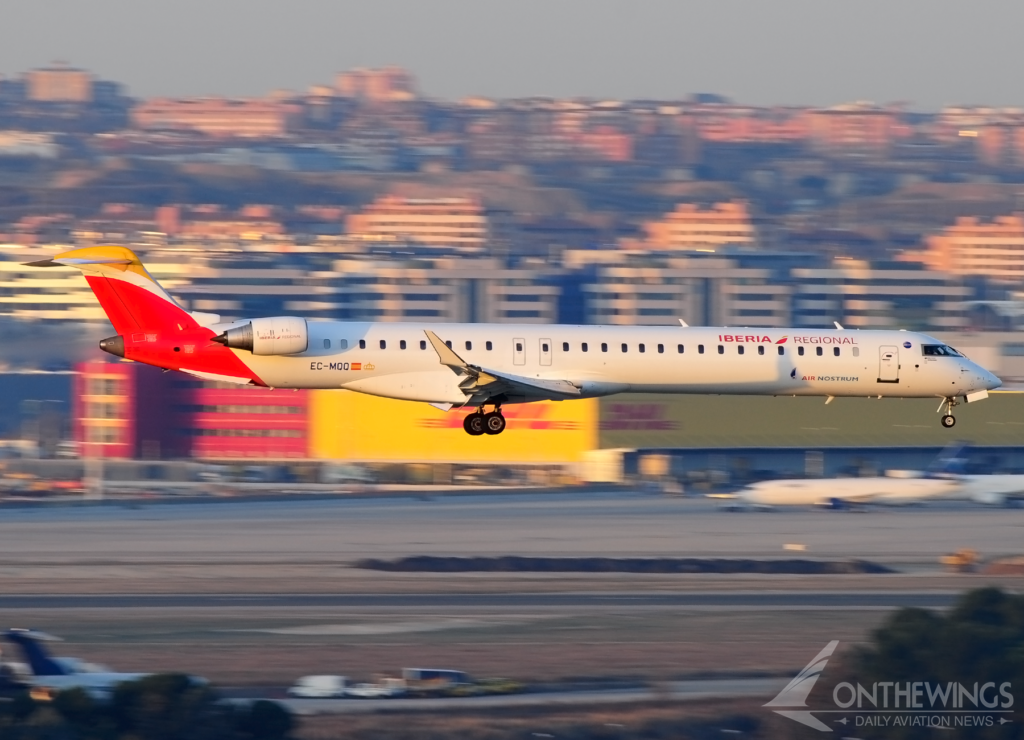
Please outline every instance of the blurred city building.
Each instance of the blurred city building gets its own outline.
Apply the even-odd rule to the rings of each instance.
[[[1024,214],[1016,213],[1009,216],[1001,216],[991,222],[985,223],[974,217],[962,217],[941,232],[926,237],[926,249],[920,255],[932,269],[956,275],[978,275],[1002,282],[1010,282],[1019,285],[1024,281]]]
[[[863,260],[841,259],[826,267],[793,269],[793,326],[824,326],[836,319],[849,328],[901,328],[931,331],[955,330],[967,327],[966,302],[972,297],[972,289],[949,274],[923,270],[919,265],[903,262],[873,264]]]
[[[275,393],[270,389],[259,389],[212,383],[202,383],[179,374],[170,375],[150,367],[133,363],[114,363],[91,361],[76,365],[72,393],[72,431],[81,455],[86,457],[156,459],[189,457],[205,459],[290,459],[307,457],[307,392]]]
[[[368,241],[381,241],[454,247],[480,251],[488,240],[488,219],[479,200],[464,197],[426,198],[407,198],[388,194],[379,198],[359,212],[348,216],[346,223],[348,233],[351,237]]]
[[[375,102],[387,102],[412,100],[418,96],[415,80],[412,74],[401,68],[393,66],[377,69],[358,68],[340,73],[336,77],[335,89],[340,97],[355,98]]]
[[[681,203],[661,220],[643,224],[646,236],[642,246],[649,249],[682,250],[705,250],[712,251],[725,246],[757,246],[757,235],[746,203],[736,201],[716,204],[707,210],[691,203]],[[627,240],[626,245],[631,244],[633,240]]]
[[[173,131],[190,131],[217,138],[271,138],[284,137],[299,127],[302,115],[302,107],[287,101],[264,99],[199,98],[195,99],[158,99],[145,101],[134,107],[131,113],[132,126],[144,130]]]

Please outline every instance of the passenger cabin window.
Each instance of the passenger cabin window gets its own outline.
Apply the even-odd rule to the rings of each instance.
[[[562,351],[564,352],[568,352],[569,350],[569,343],[567,342],[563,342],[562,345]]]
[[[386,349],[386,340],[381,340],[379,341],[379,345],[382,350]]]
[[[485,349],[490,352],[493,348],[493,346],[492,341],[489,340],[485,342]]]
[[[446,340],[448,341],[445,341],[446,346],[450,349],[452,348],[452,341],[450,340]]]
[[[737,350],[738,348],[738,354],[743,356],[744,352],[744,346],[742,345],[738,345]]]
[[[339,342],[339,347],[344,350],[348,349],[348,340],[346,339],[341,339]]]
[[[805,348],[801,346],[801,347],[798,348],[798,354],[799,356],[803,356],[805,352],[804,353]]]
[[[759,345],[758,348],[758,354],[760,355],[764,355],[765,353],[765,349],[763,345]]]
[[[724,354],[724,345],[718,345],[718,353],[720,354]]]
[[[833,349],[833,353],[836,357],[840,356],[840,348],[838,347],[834,347]]]
[[[330,349],[331,347],[331,340],[329,339],[324,339],[323,341],[323,345],[324,349]]]
[[[361,349],[365,349],[366,347],[366,343],[365,339],[360,339],[359,342],[359,348]]]
[[[701,345],[698,345],[698,353],[700,354],[704,354],[705,349],[703,344],[699,344]]]
[[[659,344],[658,343],[657,348],[658,353],[664,353],[664,346],[663,344]]]
[[[819,346],[816,349],[816,355],[818,356],[822,356],[823,354],[823,348]]]
[[[404,350],[407,348],[407,344],[406,340],[400,340],[400,341],[399,345],[400,349]]]
[[[582,352],[588,352],[588,343],[585,342],[581,344],[581,348]]]
[[[778,346],[778,355],[780,356],[784,356],[785,354],[785,348],[782,346]]]
[[[684,345],[682,344],[678,344],[677,347],[677,353],[682,354],[684,353]]]
[[[628,349],[628,345],[626,343],[622,343],[621,346],[621,352],[626,353]]]
[[[606,352],[608,351],[608,347],[607,343],[602,343],[601,346],[601,350],[602,352]]]
[[[467,340],[465,343],[465,349],[468,351],[472,350],[472,342]]]
[[[425,350],[427,348],[427,344],[426,340],[420,340],[419,345],[421,350]]]
[[[645,353],[645,344],[641,343],[638,346],[638,351],[641,353]]]

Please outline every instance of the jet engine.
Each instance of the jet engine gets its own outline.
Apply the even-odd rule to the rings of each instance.
[[[211,340],[227,347],[251,351],[255,355],[289,355],[304,352],[308,346],[308,331],[305,319],[294,317],[272,317],[251,320],[244,325],[227,330]]]

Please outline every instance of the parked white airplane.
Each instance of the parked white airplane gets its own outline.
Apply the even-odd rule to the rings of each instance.
[[[955,425],[952,409],[959,401],[976,402],[1002,383],[997,377],[931,336],[913,332],[795,329],[691,328],[682,323],[680,327],[311,322],[292,316],[222,322],[219,316],[185,311],[156,283],[133,252],[121,246],[78,248],[31,266],[72,266],[82,271],[118,334],[100,342],[100,348],[113,355],[207,379],[282,388],[335,388],[431,404],[446,411],[454,407],[476,408],[463,422],[469,435],[498,434],[506,428],[501,405],[542,400],[573,400],[625,392],[828,397],[940,397],[943,427]]]
[[[82,689],[95,698],[106,699],[118,684],[143,678],[151,674],[114,672],[102,666],[88,663],[74,658],[52,657],[41,643],[60,639],[34,630],[15,628],[4,633],[5,639],[21,648],[29,673],[22,678],[35,690],[50,694],[75,688]]]
[[[911,476],[877,476],[860,478],[797,479],[764,481],[753,484],[739,491],[728,508],[768,509],[781,506],[814,506],[841,508],[852,505],[880,504],[885,505],[904,505],[932,500],[957,498],[960,493],[960,481],[955,477]]]
[[[966,500],[981,504],[1001,506],[1024,494],[1024,475],[1004,474],[967,474],[962,471],[965,459],[960,456],[964,443],[953,443],[946,448],[926,471],[893,471],[886,475],[858,478],[793,479],[763,481],[749,485],[735,494],[717,495],[730,501],[728,508],[770,509],[779,506],[821,506],[835,508],[866,504],[899,505],[922,503],[937,500]]]
[[[973,474],[960,476],[960,490],[963,497],[977,503],[992,506],[1015,506],[1018,500],[1024,498],[1024,475],[1018,474]]]

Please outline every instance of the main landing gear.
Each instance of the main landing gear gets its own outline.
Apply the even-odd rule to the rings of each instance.
[[[941,418],[941,423],[943,427],[948,429],[954,427],[956,422],[955,418],[952,414],[952,408],[960,403],[952,397],[946,397],[939,408],[940,412],[945,406],[945,413]]]
[[[496,435],[504,431],[506,425],[506,421],[500,410],[500,406],[496,405],[493,412],[485,413],[482,406],[475,412],[467,416],[464,421],[464,430],[469,434],[473,436],[477,436],[485,434]]]

